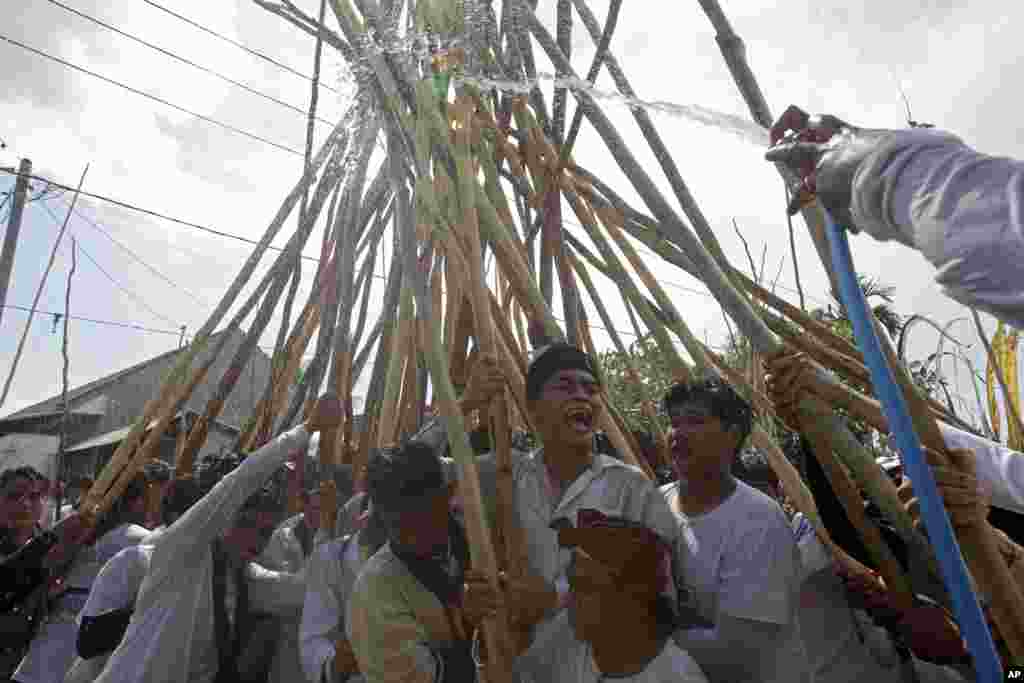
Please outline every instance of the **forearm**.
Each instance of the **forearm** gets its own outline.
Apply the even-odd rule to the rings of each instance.
[[[204,548],[227,531],[247,499],[262,486],[273,473],[284,464],[291,453],[300,448],[307,448],[310,434],[302,424],[279,437],[249,456],[233,471],[226,476],[208,493],[193,505],[188,511],[163,533],[157,544],[153,562],[154,567],[169,565],[174,558],[187,558],[191,550]]]
[[[991,493],[991,505],[1024,514],[1024,455],[1000,444],[952,427],[940,421],[939,425],[945,444],[952,449],[958,448],[971,450],[975,456],[976,475],[980,484]]]
[[[854,179],[852,208],[854,223],[880,240],[895,239],[917,249],[939,269],[937,279],[947,290],[947,294],[969,306],[981,308],[1015,326],[1024,326],[1021,303],[1024,293],[1024,219],[1024,162],[979,154],[952,136],[924,131],[896,132],[865,160]]]

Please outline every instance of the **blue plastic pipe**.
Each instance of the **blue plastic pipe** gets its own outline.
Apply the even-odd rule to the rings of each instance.
[[[936,553],[943,579],[953,602],[954,612],[973,659],[978,683],[999,683],[1004,680],[1001,664],[982,611],[971,586],[963,560],[930,469],[926,462],[900,386],[896,383],[873,326],[867,304],[855,273],[846,231],[836,224],[826,210],[825,215],[826,232],[842,300],[852,323],[856,338],[870,372],[875,392],[881,403],[901,455],[904,470],[913,481],[914,491],[920,502],[921,516]]]

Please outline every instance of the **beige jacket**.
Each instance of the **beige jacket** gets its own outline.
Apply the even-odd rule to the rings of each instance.
[[[390,545],[386,545],[365,564],[356,581],[349,602],[346,623],[347,634],[366,683],[435,683],[441,679],[442,667],[436,653],[437,649],[453,642],[455,638],[446,610],[437,598],[419,582],[391,550]]]

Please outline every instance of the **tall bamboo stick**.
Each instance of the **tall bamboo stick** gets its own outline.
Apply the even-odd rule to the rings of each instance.
[[[462,127],[457,131],[457,159],[459,164],[458,195],[462,211],[461,232],[465,242],[472,307],[474,315],[476,338],[482,353],[498,358],[500,353],[491,313],[492,301],[484,280],[480,234],[475,195],[477,172],[472,154],[471,133],[473,101],[462,97],[453,108]],[[497,466],[496,483],[498,518],[498,536],[505,551],[506,571],[513,576],[519,576],[528,565],[527,547],[514,505],[515,485],[513,479],[513,467],[507,409],[504,396],[500,395],[491,400],[489,414],[491,421],[490,428]],[[509,659],[515,653],[509,652],[505,656]]]
[[[414,225],[407,191],[402,180],[401,168],[397,156],[392,155],[390,160],[397,201],[396,223],[403,236],[403,255],[417,302],[420,318],[428,323],[432,329],[427,358],[432,381],[441,411],[445,418],[451,451],[458,465],[461,497],[463,502],[473,566],[487,576],[494,592],[499,595],[497,572],[498,565],[485,518],[478,473],[463,419],[450,378],[446,355],[441,347],[440,321],[431,314],[431,300],[427,290],[426,276],[417,268]],[[488,681],[495,683],[511,680],[511,641],[503,614],[499,620],[486,620],[484,626],[491,666],[487,672]],[[392,131],[389,137],[389,148],[393,151],[398,136]]]

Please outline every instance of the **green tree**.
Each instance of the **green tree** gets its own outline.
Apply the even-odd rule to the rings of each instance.
[[[675,380],[669,362],[652,337],[649,335],[638,339],[626,349],[626,355],[616,351],[601,352],[599,360],[609,399],[622,416],[630,429],[653,432],[655,428],[666,429],[669,423],[660,408],[662,399]],[[658,415],[653,419],[643,414],[644,401],[651,401]],[[639,381],[634,381],[630,376],[630,366],[636,369]]]

